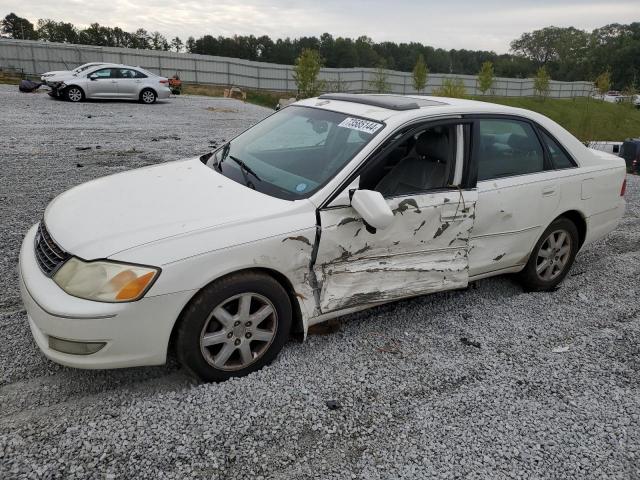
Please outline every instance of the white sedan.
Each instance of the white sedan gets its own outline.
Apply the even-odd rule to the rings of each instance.
[[[565,278],[579,249],[613,231],[624,213],[625,165],[621,158],[589,149],[552,120],[533,112],[485,103],[443,98],[333,94],[300,101],[275,113],[216,150],[201,157],[135,170],[91,181],[63,193],[50,203],[42,220],[28,231],[20,252],[20,288],[35,341],[47,357],[61,364],[82,368],[110,368],[163,364],[171,349],[186,369],[207,382],[248,374],[273,360],[293,332],[305,334],[310,326],[330,318],[399,299],[468,286],[471,281],[506,273],[518,273],[526,290],[553,290]]]
[[[71,73],[46,79],[46,83],[51,89],[50,96],[59,97],[72,102],[79,102],[86,99],[113,99],[136,100],[146,104],[152,104],[158,99],[168,99],[171,93],[168,78],[158,76],[139,67],[133,67],[116,64],[100,64],[77,73]]]

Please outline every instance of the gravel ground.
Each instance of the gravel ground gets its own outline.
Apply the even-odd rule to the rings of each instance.
[[[619,229],[581,253],[564,285],[554,293],[524,293],[508,276],[478,282],[466,291],[449,292],[380,307],[341,319],[334,334],[312,336],[305,344],[290,343],[273,365],[250,376],[220,384],[196,385],[174,365],[111,371],[83,371],[63,368],[44,359],[33,342],[19,298],[15,271],[21,238],[52,197],[74,185],[102,175],[208,151],[210,142],[225,139],[267,114],[267,110],[235,101],[200,97],[180,97],[152,106],[124,103],[87,103],[76,105],[50,100],[45,94],[18,94],[15,87],[0,86],[1,125],[0,230],[0,478],[207,478],[211,479],[480,478],[640,478],[640,287],[640,178],[628,178],[628,211]]]

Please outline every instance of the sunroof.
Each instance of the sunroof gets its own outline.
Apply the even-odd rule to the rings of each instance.
[[[424,106],[430,106],[445,105],[444,103],[432,100],[411,98],[398,95],[376,95],[358,94],[332,93],[330,94],[324,94],[319,96],[320,99],[335,100],[357,103],[379,107],[392,110],[401,111],[417,109]]]

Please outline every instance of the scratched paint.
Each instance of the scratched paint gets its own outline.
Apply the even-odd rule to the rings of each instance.
[[[359,305],[364,301],[369,304],[379,303],[395,299],[467,286],[467,256],[463,255],[456,257],[451,255],[452,251],[419,252],[398,256],[388,264],[382,259],[387,257],[367,258],[325,266],[323,288],[321,294],[323,311],[334,311]]]
[[[322,314],[352,308],[363,304],[373,304],[416,295],[466,286],[468,281],[468,251],[470,230],[473,226],[476,196],[474,192],[464,192],[464,202],[456,191],[443,194],[429,194],[387,201],[395,215],[392,225],[385,229],[379,229],[373,234],[364,229],[362,221],[351,207],[321,211],[322,234],[314,267],[316,282],[316,297],[319,302],[319,310]]]

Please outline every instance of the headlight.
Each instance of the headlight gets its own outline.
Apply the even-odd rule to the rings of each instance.
[[[67,293],[74,296],[90,300],[106,302],[126,302],[138,300],[146,293],[160,273],[158,268],[104,261],[85,262],[72,256],[54,275],[53,280]]]

